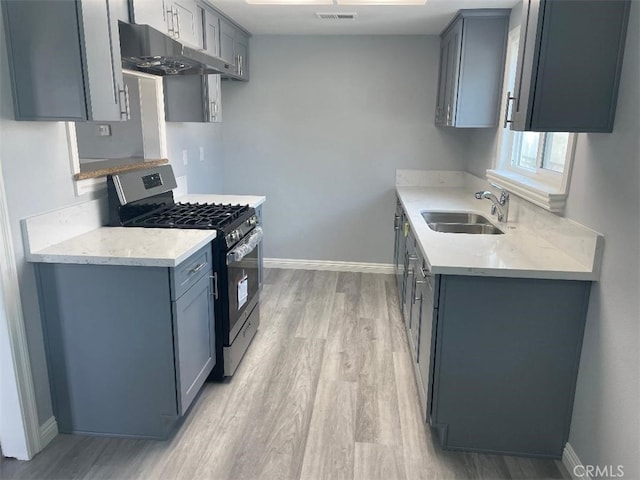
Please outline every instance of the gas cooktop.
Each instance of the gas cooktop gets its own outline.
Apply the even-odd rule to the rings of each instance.
[[[166,207],[141,216],[126,222],[126,226],[132,226],[160,228],[184,228],[225,230],[238,219],[246,216],[250,211],[250,207],[245,205],[206,204],[194,203],[176,203]]]

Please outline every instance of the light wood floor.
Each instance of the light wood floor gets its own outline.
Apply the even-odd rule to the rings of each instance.
[[[556,462],[523,458],[442,451],[422,422],[417,392],[392,275],[275,270],[267,271],[261,302],[261,327],[235,376],[228,383],[207,383],[185,421],[171,439],[165,442],[59,435],[48,448],[30,462],[6,460],[0,463],[1,479],[255,479],[409,479],[536,479],[565,478]]]

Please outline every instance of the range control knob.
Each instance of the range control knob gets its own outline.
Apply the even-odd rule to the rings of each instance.
[[[241,233],[237,230],[233,230],[229,235],[230,241],[232,242],[236,242],[240,239]]]
[[[251,226],[255,226],[258,222],[257,218],[256,216],[252,216],[247,220],[247,224]]]

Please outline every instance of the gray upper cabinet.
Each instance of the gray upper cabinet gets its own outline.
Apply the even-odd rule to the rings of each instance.
[[[87,0],[65,1],[3,1],[2,4],[11,75],[15,116],[16,120],[79,121],[119,121],[128,118],[128,100],[123,81],[116,14],[110,16],[110,0],[96,1]]]
[[[205,76],[195,75],[171,75],[163,77],[165,104],[165,120],[171,122],[221,122],[221,94],[220,75],[209,75]]]
[[[235,33],[235,43],[236,73],[240,79],[248,80],[249,76],[249,60],[248,56],[249,44],[249,36],[238,28]]]
[[[509,122],[512,130],[527,131],[595,132],[611,132],[613,128],[630,4],[630,0],[577,0],[573,1],[528,0],[524,1],[515,91],[510,99],[511,105]]]
[[[483,9],[479,10],[461,10],[441,35],[441,45],[438,90],[435,118],[435,125],[463,128],[492,127],[497,125],[499,113],[499,102],[505,62],[509,15],[511,11],[504,9]]]
[[[197,3],[193,0],[175,0],[171,1],[167,1],[172,17],[170,24],[175,38],[186,44],[199,48],[203,48],[203,39],[201,10]]]
[[[249,42],[249,38],[248,34],[225,19],[220,17],[220,58],[234,66],[233,70],[234,74],[228,76],[231,78],[241,80],[249,80],[249,59],[248,54]]]
[[[217,57],[221,57],[220,52],[220,17],[208,8],[202,9],[204,34],[204,49],[210,54]]]
[[[130,0],[129,9],[132,23],[149,25],[153,28],[166,34],[172,35],[173,31],[169,32],[167,16],[172,14],[164,0],[157,1],[141,0]]]
[[[235,37],[235,27],[230,22],[223,18],[220,18],[220,58],[229,63],[235,65],[235,51],[234,47]]]
[[[130,0],[130,9],[132,21],[137,24],[146,24],[184,43],[197,48],[203,48],[202,20],[198,3],[193,0]]]

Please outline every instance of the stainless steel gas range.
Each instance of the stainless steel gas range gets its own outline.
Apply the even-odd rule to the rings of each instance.
[[[215,307],[216,364],[211,377],[217,379],[233,375],[259,326],[259,280],[260,266],[258,253],[263,233],[254,209],[246,205],[204,204],[200,203],[175,203],[173,190],[177,185],[171,166],[166,165],[109,176],[107,180],[110,222],[111,226],[162,228],[216,229],[218,235],[212,244],[213,272]]]

